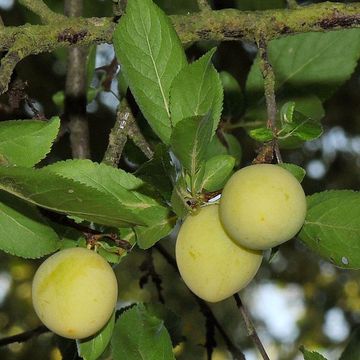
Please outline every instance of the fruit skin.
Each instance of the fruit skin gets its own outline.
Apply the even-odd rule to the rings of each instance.
[[[176,260],[182,278],[186,284],[196,295],[205,300],[211,302],[217,302],[223,300],[244,288],[254,277],[262,261],[262,253],[246,249],[233,242],[223,229],[219,219],[218,208],[218,204],[214,204],[201,208],[197,214],[188,216],[182,225],[177,238],[176,247]]]
[[[112,315],[117,301],[118,289],[116,277],[110,265],[99,255],[93,251],[83,248],[71,248],[57,252],[42,263],[35,274],[32,286],[32,296],[34,309],[42,322],[53,332],[64,337],[74,339],[80,339],[88,337],[94,334],[103,327]]]
[[[276,165],[266,164],[259,164],[246,167],[233,174],[224,187],[220,201],[220,219],[225,229],[232,238],[241,245],[250,249],[259,250],[269,249],[291,239],[301,228],[304,222],[306,214],[306,197],[298,180],[288,171]]]

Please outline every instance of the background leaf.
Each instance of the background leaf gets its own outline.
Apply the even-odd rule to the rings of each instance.
[[[326,358],[317,352],[313,351],[309,351],[302,346],[300,349],[300,350],[303,354],[304,358],[304,360],[327,360]]]
[[[279,108],[288,101],[295,101],[297,110],[301,113],[315,122],[320,120],[324,115],[322,102],[329,98],[345,81],[349,79],[355,68],[360,55],[360,47],[358,39],[360,33],[359,29],[336,31],[324,33],[310,33],[294,35],[271,41],[269,45],[269,59],[274,69],[276,81],[276,97]],[[263,78],[259,66],[258,57],[254,62],[247,79],[245,92],[248,106],[244,117],[246,121],[255,121],[264,120],[264,127],[267,116],[264,95]],[[281,147],[290,148],[299,147],[304,142],[300,139],[291,139],[281,140]]]
[[[240,86],[236,78],[226,71],[221,71],[219,74],[220,78],[224,91],[224,96],[222,116],[224,118],[228,117],[231,118],[235,118],[235,119],[240,117],[244,109],[244,97]]]
[[[57,234],[42,217],[35,207],[3,191],[0,191],[0,249],[10,254],[26,258],[38,258],[56,251],[60,245],[59,238]]]
[[[86,64],[86,73],[87,87],[89,87],[90,86],[95,72],[96,60],[97,45],[95,44],[96,45],[91,45],[88,52]]]
[[[298,94],[302,88],[307,94],[315,94],[322,100],[329,98],[337,88],[345,82],[352,74],[357,64],[360,54],[360,45],[358,40],[360,32],[357,28],[352,30],[345,30],[322,33],[310,33],[294,35],[271,41],[269,45],[269,59],[275,71],[276,85],[276,92],[281,95],[286,92],[291,93],[294,88]],[[263,79],[257,62],[256,60],[249,74],[246,86],[247,93],[251,96],[254,96],[252,102],[258,102],[259,99],[263,99]]]
[[[165,144],[169,144],[171,130],[169,95],[171,82],[187,62],[181,43],[167,16],[150,0],[129,0],[126,10],[126,14],[121,19],[114,33],[114,48],[122,70],[139,107],[155,132]]]
[[[77,340],[78,354],[85,360],[94,360],[98,359],[101,354],[103,353],[110,341],[113,332],[115,321],[115,312],[113,314],[105,326],[101,331],[94,336],[88,339],[82,340]]]
[[[211,112],[212,133],[213,135],[217,128],[221,115],[223,99],[223,89],[219,75],[212,64],[211,59],[216,49],[212,49],[198,60],[184,67],[173,81],[170,92],[170,110],[172,123],[174,127],[184,119],[196,116],[203,116]]]
[[[119,317],[116,323],[113,335],[111,342],[113,351],[113,356],[114,360],[140,360],[171,360],[175,359],[172,350],[172,345],[170,337],[164,325],[164,322],[148,312],[143,304],[139,304],[126,311]]]
[[[240,144],[238,140],[234,135],[226,133],[219,133],[214,136],[210,142],[207,148],[205,156],[205,160],[208,160],[215,156],[219,155],[223,155],[227,154],[233,156],[235,159],[235,163],[237,166],[240,164],[242,156],[242,149]]]
[[[342,354],[339,360],[356,360],[360,358],[360,327],[358,326],[352,333],[350,337],[350,340]]]
[[[299,235],[301,240],[315,252],[340,267],[345,268],[360,268],[360,192],[343,190],[319,192],[308,197],[308,209],[305,223]]]
[[[34,120],[20,120],[4,121],[0,122],[0,153],[5,159],[5,163],[19,166],[32,167],[45,157],[49,152],[54,141],[58,133],[60,125],[60,121],[59,117],[54,117],[48,121]]]

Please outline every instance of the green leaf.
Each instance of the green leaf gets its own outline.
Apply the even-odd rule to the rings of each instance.
[[[216,49],[212,49],[198,60],[186,66],[181,71],[173,81],[170,92],[170,110],[172,123],[174,127],[181,121],[187,118],[198,116],[202,116],[211,113],[212,133],[213,135],[218,125],[221,115],[223,99],[223,89],[219,75],[212,64],[211,59]]]
[[[266,127],[259,127],[261,128],[254,129],[249,131],[249,136],[255,140],[261,142],[267,142],[272,140],[274,136],[272,130]]]
[[[0,122],[0,154],[3,159],[2,163],[12,164],[19,166],[32,167],[45,157],[49,152],[54,141],[58,133],[60,125],[60,121],[59,117],[54,117],[48,121],[32,120],[26,120],[4,121]]]
[[[242,91],[240,86],[237,80],[229,73],[225,71],[222,71],[219,73],[222,84],[224,91],[224,102],[222,115],[225,119],[226,117],[231,118],[239,118],[243,112],[244,104],[244,100]]]
[[[145,181],[153,186],[163,196],[166,201],[170,201],[172,191],[173,187],[173,182],[175,182],[175,168],[170,157],[168,148],[164,144],[160,144],[156,147],[153,158],[145,163],[136,171],[136,175]]]
[[[104,191],[111,191],[104,187],[104,182],[109,181],[109,185],[112,182],[116,182],[116,184],[112,184],[113,188],[119,186],[127,190],[134,190],[139,189],[144,186],[144,181],[129,173],[121,169],[117,169],[102,163],[101,164],[83,159],[76,159],[72,160],[60,161],[46,167],[47,170],[54,172],[64,177],[74,179],[90,186],[96,187]],[[105,177],[108,179],[103,179]]]
[[[171,203],[173,211],[177,214],[177,216],[181,219],[185,218],[190,209],[186,201],[190,198],[190,194],[187,190],[187,186],[186,181],[183,176],[180,176],[173,190],[171,198]]]
[[[113,351],[113,356],[114,360],[140,360],[175,360],[172,350],[172,345],[170,337],[164,325],[164,322],[148,312],[143,304],[139,304],[124,312],[116,322],[113,335],[111,342]]]
[[[212,134],[212,129],[211,114],[204,115],[206,116],[188,118],[181,121],[175,126],[171,138],[171,145],[174,153],[180,161],[184,168],[189,171],[190,176],[194,176],[201,164],[205,156]]]
[[[280,118],[282,123],[292,123],[293,119],[294,112],[296,103],[294,101],[290,101],[288,102],[287,102],[281,107],[280,112]]]
[[[122,17],[114,33],[114,46],[116,55],[121,65],[122,71],[126,79],[138,105],[154,131],[164,143],[168,144],[171,136],[170,106],[169,101],[170,87],[174,78],[187,63],[184,51],[180,41],[168,17],[150,0],[129,0],[126,10],[126,14]]]
[[[156,200],[149,196],[143,194],[146,190],[146,183],[133,175],[122,170],[114,168],[108,165],[95,163],[89,160],[69,160],[58,162],[45,168],[63,177],[77,181],[87,186],[94,188],[110,197],[114,198],[119,204],[119,208],[122,208],[130,214],[134,214],[141,222],[141,224],[146,224],[151,225],[159,219],[159,215],[169,211],[159,204]]]
[[[321,136],[323,129],[321,123],[317,121],[314,121],[306,116],[295,110],[292,116],[292,123],[285,123],[278,133],[277,135],[281,146],[290,148],[296,146],[300,143],[313,140]]]
[[[348,343],[339,360],[356,360],[360,359],[360,327],[358,326],[352,333],[350,337],[349,343]]]
[[[98,253],[107,261],[110,263],[115,264],[119,264],[123,258],[127,256],[127,251],[118,247],[118,246],[114,244],[113,240],[107,240],[104,238],[105,239],[101,241],[97,241],[98,248],[97,249]]]
[[[276,91],[281,96],[286,93],[290,94],[294,92],[304,91],[304,93],[317,95],[323,101],[330,97],[339,86],[349,79],[355,68],[360,55],[359,35],[360,33],[359,29],[353,29],[333,32],[300,34],[281,38],[274,40],[269,43],[269,59],[275,71],[276,85]],[[257,60],[253,66],[248,77],[246,88],[249,98],[254,103],[258,103],[259,99],[263,99],[263,79],[258,64]]]
[[[170,214],[167,208],[165,212],[164,210],[150,226],[135,226],[134,231],[135,229],[137,244],[142,249],[147,249],[153,246],[157,242],[170,234],[174,227],[176,222],[177,216]]]
[[[208,160],[205,165],[205,174],[203,180],[203,188],[209,191],[215,191],[221,189],[225,184],[232,172],[235,165],[235,158],[229,155],[218,155]]]
[[[115,323],[115,312],[113,314],[107,323],[96,335],[84,340],[77,340],[78,354],[85,360],[94,360],[98,359],[105,350],[111,339]]]
[[[56,251],[60,247],[59,238],[56,233],[42,217],[35,207],[5,192],[0,191],[0,249],[10,254],[26,258],[38,258]]]
[[[291,163],[279,163],[277,165],[285,169],[291,173],[300,183],[302,182],[306,174],[306,171],[301,167]]]
[[[218,135],[216,133],[215,135],[211,140],[206,150],[205,157],[206,158],[203,159],[208,160],[213,157],[219,155],[224,155],[228,153],[227,148],[220,140]]]
[[[345,190],[319,192],[308,197],[308,209],[305,223],[300,234],[300,239],[315,252],[321,256],[329,260],[336,265],[343,268],[352,268],[356,269],[360,268],[360,192]]]
[[[0,189],[1,189],[33,204],[47,209],[77,217],[92,222],[115,227],[128,226],[136,224],[145,225],[144,217],[141,210],[148,210],[140,205],[140,212],[133,207],[130,208],[125,205],[115,196],[107,192],[100,191],[77,181],[65,178],[51,171],[46,168],[38,169],[15,167],[0,167]],[[151,213],[151,206],[149,210]]]
[[[183,335],[182,326],[182,318],[177,314],[162,304],[153,302],[146,305],[148,312],[160,319],[164,320],[165,326],[171,338],[173,347],[180,343],[184,339]]]
[[[312,352],[306,349],[302,346],[301,345],[300,350],[303,354],[304,358],[304,360],[327,360],[326,358],[319,353],[314,351]]]
[[[191,176],[187,176],[187,182],[188,186],[191,190],[194,195],[198,193],[202,190],[203,186],[203,181],[205,173],[205,163],[202,163],[202,164],[192,178],[189,177]]]

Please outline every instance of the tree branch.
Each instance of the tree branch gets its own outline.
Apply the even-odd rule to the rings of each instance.
[[[221,335],[228,349],[231,353],[234,359],[235,360],[246,360],[244,355],[233,343],[214,315],[211,309],[205,301],[195,295],[194,293],[190,292],[194,297],[200,308],[203,314],[206,314],[207,318],[212,321],[214,325],[217,329]],[[174,269],[180,277],[180,274],[177,266],[176,261],[167,251],[164,247],[158,243],[154,246],[158,251],[165,259]]]
[[[34,13],[40,17],[42,23],[46,24],[59,21],[62,21],[66,18],[61,14],[59,14],[54,12],[41,0],[18,0],[20,4],[27,8]]]
[[[292,9],[281,9],[262,11],[242,11],[234,9],[227,9],[216,11],[199,12],[186,15],[174,15],[170,17],[182,42],[187,43],[202,40],[214,40],[218,41],[237,40],[245,40],[255,42],[258,37],[259,31],[265,33],[268,41],[280,37],[297,33],[318,32],[351,28],[360,28],[360,2],[348,4],[325,2],[307,6],[303,6]],[[64,20],[55,22],[50,25],[32,25],[28,24],[14,27],[0,27],[0,50],[16,50],[11,48],[16,44],[18,57],[17,62],[29,55],[52,51],[61,47],[79,46],[102,43],[111,43],[115,25],[112,18],[65,18]],[[0,94],[6,91],[10,79],[8,71],[3,72],[0,68]]]
[[[264,90],[266,102],[268,119],[267,123],[267,127],[273,131],[274,137],[273,144],[274,150],[278,163],[282,163],[282,159],[278,143],[275,137],[277,131],[276,122],[277,109],[275,93],[275,75],[271,64],[268,58],[267,51],[267,41],[263,38],[258,39],[258,44],[260,63],[260,68],[263,76],[264,82]]]
[[[42,325],[38,327],[28,331],[26,331],[22,333],[8,337],[0,339],[0,347],[8,345],[17,342],[17,343],[21,343],[26,341],[34,337],[38,336],[42,334],[50,331],[49,329]]]
[[[73,158],[85,159],[90,157],[89,130],[86,113],[86,106],[87,102],[86,93],[87,89],[86,74],[86,63],[87,51],[86,47],[76,46],[69,49],[65,89],[65,116],[69,122],[70,136],[70,140]],[[71,17],[79,17],[82,13],[82,0],[65,0],[65,14]]]
[[[261,355],[264,360],[270,360],[265,350],[259,337],[253,324],[249,313],[243,303],[239,295],[237,293],[233,295],[237,305],[237,306],[243,318],[249,335],[252,339],[255,345],[259,351]]]

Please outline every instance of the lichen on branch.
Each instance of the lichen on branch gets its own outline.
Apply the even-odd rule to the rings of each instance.
[[[360,2],[348,4],[326,2],[307,6],[301,6],[291,9],[280,9],[261,11],[243,11],[232,9],[202,11],[185,15],[175,15],[169,16],[183,44],[201,40],[215,40],[219,41],[236,40],[245,40],[255,42],[260,31],[265,34],[268,41],[280,37],[297,33],[318,32],[351,28],[360,28]],[[0,27],[0,50],[16,54],[16,59],[9,64],[9,57],[5,61],[6,68],[0,68],[0,94],[6,91],[10,78],[9,71],[14,68],[17,62],[30,55],[53,51],[58,48],[76,45],[86,45],[105,43],[111,43],[115,24],[112,18],[57,18],[56,22],[43,25],[35,25],[27,24],[15,27]],[[23,4],[35,11],[41,12],[41,1],[22,0]],[[55,13],[45,11],[42,15],[43,20],[47,21]]]

